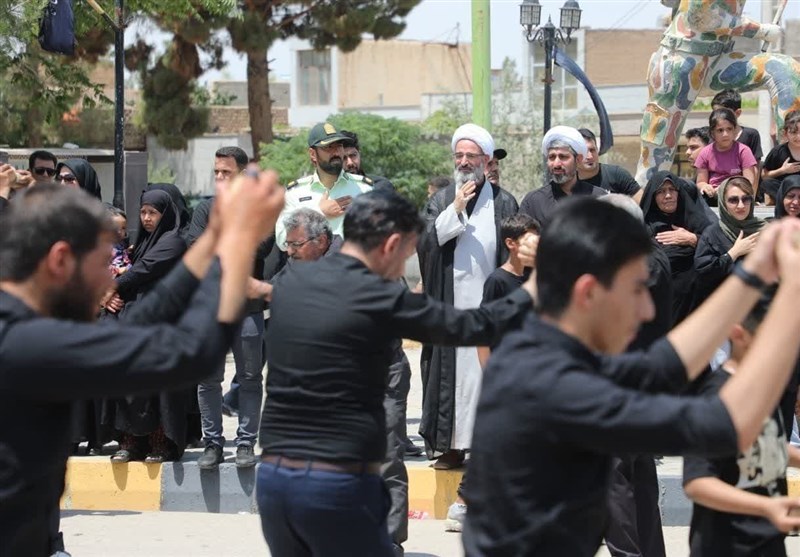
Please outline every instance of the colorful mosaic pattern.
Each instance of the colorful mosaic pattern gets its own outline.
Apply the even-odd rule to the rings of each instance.
[[[745,0],[663,0],[664,4],[674,8],[672,22],[665,32],[660,47],[651,57],[647,77],[649,101],[644,111],[641,128],[641,151],[636,178],[642,186],[655,171],[669,169],[688,114],[701,91],[708,90],[715,92],[729,88],[744,91],[767,88],[770,94],[777,125],[781,128],[785,112],[800,108],[800,65],[789,56],[771,53],[745,53],[736,49],[735,38],[740,36],[762,40],[775,40],[780,33],[775,25],[757,23],[741,16]]]

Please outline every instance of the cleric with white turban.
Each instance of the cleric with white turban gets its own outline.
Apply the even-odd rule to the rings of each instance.
[[[490,158],[493,156],[494,148],[494,141],[490,133],[482,127],[472,123],[468,123],[461,126],[456,130],[452,138],[451,145],[453,152],[455,152],[457,143],[462,140],[470,140],[480,147],[483,153]]]
[[[587,148],[585,140],[578,130],[572,127],[560,125],[552,128],[546,133],[542,141],[542,152],[544,157],[548,157],[548,152],[551,146],[555,142],[560,142],[569,146],[575,153],[584,157],[588,154]]]
[[[425,292],[437,300],[460,309],[478,308],[481,304],[485,280],[508,259],[509,252],[501,237],[501,222],[519,212],[515,197],[498,185],[493,185],[485,176],[489,160],[494,156],[495,146],[493,138],[487,130],[473,123],[459,126],[453,135],[451,144],[453,155],[453,183],[435,193],[428,202],[425,211],[428,225],[417,247]],[[441,454],[433,467],[437,469],[457,468],[463,464],[465,452],[470,447],[483,374],[476,347],[457,347],[436,345],[430,347],[423,369],[425,400],[420,428],[429,455]]]

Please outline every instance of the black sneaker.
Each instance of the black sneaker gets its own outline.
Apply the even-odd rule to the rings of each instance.
[[[217,469],[220,463],[224,462],[223,450],[220,446],[213,444],[208,444],[205,449],[202,456],[197,461],[199,468],[203,470],[210,470]]]
[[[235,465],[239,468],[247,468],[255,466],[257,462],[253,447],[249,445],[241,445],[237,447],[235,459]]]

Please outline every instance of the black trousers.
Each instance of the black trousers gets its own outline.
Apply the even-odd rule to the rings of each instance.
[[[408,474],[404,462],[404,456],[406,444],[406,418],[407,400],[410,388],[411,369],[402,347],[402,343],[398,340],[394,348],[393,362],[389,368],[388,383],[384,403],[386,413],[387,451],[385,460],[381,467],[381,474],[391,498],[391,505],[387,519],[388,533],[393,543],[400,545],[408,539]]]
[[[612,459],[612,475],[608,503],[610,518],[609,525],[605,536],[607,547],[613,557],[666,557],[658,500],[658,483],[655,463],[653,457],[648,455],[636,455]]]

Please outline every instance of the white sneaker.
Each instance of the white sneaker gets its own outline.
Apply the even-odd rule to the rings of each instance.
[[[467,505],[462,503],[455,502],[449,507],[445,524],[445,531],[450,532],[461,532],[466,515],[467,509]]]

